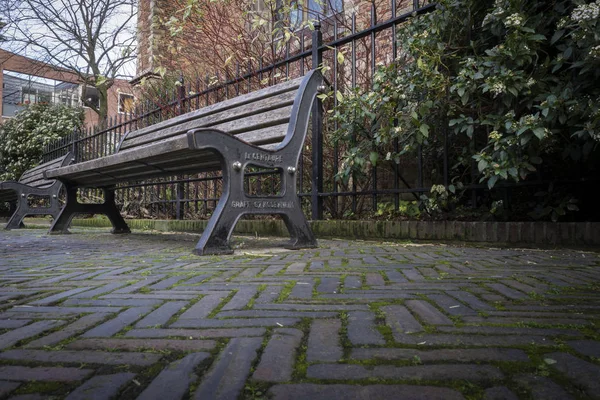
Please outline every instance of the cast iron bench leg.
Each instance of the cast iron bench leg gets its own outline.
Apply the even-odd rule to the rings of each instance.
[[[281,215],[290,234],[291,239],[287,247],[293,249],[317,247],[317,242],[302,211],[296,188],[295,168],[301,147],[301,142],[297,140],[297,145],[288,146],[279,151],[269,152],[236,139],[227,134],[216,131],[190,131],[190,147],[198,149],[212,149],[221,159],[221,166],[223,173],[223,192],[221,198],[202,235],[194,251],[197,255],[220,254],[229,254],[234,253],[229,244],[230,236],[239,218],[246,214],[274,214]],[[282,165],[269,164],[260,160],[277,160],[286,165],[292,164],[294,172],[282,171],[282,186],[285,192],[280,196],[267,197],[247,195],[244,190],[244,171],[247,164],[265,168],[279,168],[284,169]]]
[[[67,201],[65,205],[56,219],[53,223],[50,229],[50,233],[57,234],[64,234],[69,233],[68,229],[75,214],[105,214],[109,219],[113,227],[112,233],[117,234],[126,233],[130,233],[130,229],[120,214],[115,204],[114,189],[104,188],[104,203],[98,204],[86,204],[77,202],[77,188],[65,184]]]
[[[15,205],[11,204],[11,211],[12,215],[5,227],[6,230],[18,229],[24,227],[23,220],[25,216],[24,211],[22,205],[23,198],[20,192],[17,192],[18,200],[13,204]],[[24,200],[27,201],[26,197]]]

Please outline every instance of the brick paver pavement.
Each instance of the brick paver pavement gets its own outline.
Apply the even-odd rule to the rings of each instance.
[[[287,252],[268,241],[252,239],[233,256],[199,257],[189,255],[197,236],[158,234],[111,235],[88,229],[75,235],[48,236],[41,230],[0,232],[0,398],[135,399],[512,399],[557,399],[600,398],[600,254],[573,250],[534,250],[474,248],[455,245],[416,245],[344,240],[321,240],[319,249]]]

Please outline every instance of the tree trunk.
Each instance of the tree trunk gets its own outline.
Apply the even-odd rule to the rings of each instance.
[[[97,111],[98,115],[99,124],[102,128],[106,128],[108,112],[108,88],[104,85],[100,85],[100,87],[97,87],[99,99],[99,107]]]

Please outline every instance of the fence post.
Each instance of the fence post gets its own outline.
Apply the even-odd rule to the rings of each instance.
[[[78,142],[77,144],[78,136],[78,130],[79,129],[75,128],[72,135],[72,149],[71,149],[73,156],[74,161],[76,164],[79,160],[78,159]]]
[[[183,182],[178,182],[176,185],[176,214],[175,216],[177,220],[182,220],[184,212],[184,205],[182,201],[184,197],[185,186]],[[180,85],[177,89],[177,105],[176,114],[179,115],[183,114],[185,112],[184,103],[186,99],[185,81],[184,80],[183,73],[181,73],[179,80]]]
[[[184,107],[183,105],[186,97],[185,84],[183,73],[181,73],[178,82],[179,82],[179,86],[177,88],[177,104],[176,113],[177,115],[181,115],[184,111]]]
[[[319,220],[323,218],[323,200],[320,195],[323,191],[323,116],[321,99],[317,98],[314,102],[312,112],[312,172],[311,195],[311,206],[312,210],[311,215],[311,220]],[[315,29],[312,34],[312,68],[317,70],[322,64],[322,51],[320,48],[322,45],[322,39],[321,24],[318,20],[314,27]]]

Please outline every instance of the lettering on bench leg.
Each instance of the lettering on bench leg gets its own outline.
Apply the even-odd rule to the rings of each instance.
[[[257,201],[231,201],[230,205],[232,208],[241,209],[246,209],[250,208],[259,209],[291,209],[295,207],[295,203],[292,201],[277,201],[259,200]]]
[[[261,153],[255,152],[257,153],[250,153],[246,152],[244,155],[244,159],[246,160],[257,161],[268,162],[279,163],[283,163],[283,157],[280,155],[269,154]]]

